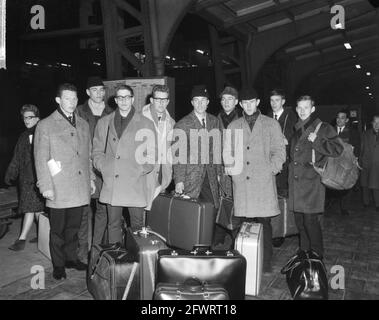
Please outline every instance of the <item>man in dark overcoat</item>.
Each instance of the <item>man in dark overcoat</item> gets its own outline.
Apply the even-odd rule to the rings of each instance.
[[[379,115],[374,115],[372,123],[372,128],[363,133],[362,140],[362,147],[361,151],[360,162],[362,167],[361,178],[361,183],[363,194],[363,203],[365,207],[368,207],[370,203],[370,192],[372,192],[374,196],[374,200],[377,212],[379,212]]]
[[[315,149],[315,166],[322,167],[325,163],[327,157],[337,157],[342,153],[343,147],[339,140],[336,132],[330,124],[323,122],[317,134],[314,133],[317,126],[321,121],[314,113],[316,109],[313,98],[307,95],[298,98],[296,110],[299,116],[299,119],[295,126],[295,133],[292,138],[290,154],[289,177],[289,210],[294,210],[296,224],[300,234],[300,249],[306,251],[313,250],[323,258],[323,246],[322,233],[319,221],[319,214],[324,213],[325,193],[325,187],[321,182],[321,178],[312,165],[312,149]]]
[[[107,224],[107,218],[106,205],[99,202],[99,198],[102,185],[102,180],[101,175],[97,170],[93,170],[96,176],[95,185],[96,183],[96,192],[91,197],[91,201],[95,210],[96,210],[94,215],[90,204],[84,208],[81,225],[78,235],[79,239],[79,243],[78,256],[81,261],[86,262],[88,257],[88,250],[91,244],[101,244]],[[87,82],[87,87],[86,92],[89,98],[85,103],[77,107],[77,114],[89,123],[91,142],[92,142],[96,125],[99,119],[109,114],[113,111],[104,101],[105,95],[105,86],[100,77],[90,77]],[[93,237],[92,234],[92,220],[94,216],[94,220]]]

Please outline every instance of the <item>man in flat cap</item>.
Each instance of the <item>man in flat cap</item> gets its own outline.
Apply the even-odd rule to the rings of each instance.
[[[192,159],[194,150],[191,150],[190,133],[195,131],[205,133],[200,129],[206,129],[206,139],[212,130],[219,130],[220,126],[219,121],[216,117],[206,112],[209,102],[209,93],[205,86],[199,85],[193,87],[191,94],[191,103],[193,107],[193,111],[181,119],[175,126],[175,130],[181,130],[185,132],[187,139],[187,161],[185,164],[181,163],[173,165],[175,187],[175,191],[180,194],[184,194],[192,198],[198,198],[206,202],[212,203],[217,209],[219,205],[219,197],[218,178],[221,172],[221,156],[219,161],[214,161],[217,155],[213,155],[213,143],[221,143],[220,139],[210,139],[209,146],[205,151],[200,143],[200,139],[197,141],[199,146],[198,151],[197,163],[193,163]],[[210,160],[202,164],[201,153],[208,153]],[[217,150],[221,150],[221,145],[219,145]]]
[[[79,242],[78,256],[81,261],[86,262],[88,255],[88,248],[91,244],[91,237],[92,239],[92,244],[100,244],[102,240],[107,224],[107,218],[106,205],[99,202],[99,197],[102,185],[102,181],[101,174],[95,169],[96,178],[95,182],[96,186],[96,191],[91,200],[95,209],[95,214],[92,213],[91,204],[85,207],[83,213],[81,226],[78,234]],[[93,138],[96,125],[99,119],[106,115],[110,114],[113,110],[104,102],[105,92],[105,87],[101,77],[89,77],[87,81],[86,92],[89,98],[85,103],[77,107],[77,112],[80,117],[88,122],[90,130],[91,143]],[[94,223],[93,238],[92,235],[92,221],[94,215]]]
[[[271,244],[272,232],[270,218],[281,213],[278,204],[275,176],[281,170],[286,158],[286,153],[284,139],[278,121],[261,114],[258,108],[260,101],[256,91],[252,88],[241,90],[239,95],[240,104],[243,109],[243,117],[233,121],[228,127],[232,132],[231,136],[226,135],[224,141],[223,156],[226,172],[232,176],[234,201],[234,215],[241,218],[240,222],[254,220],[263,225],[264,252],[263,257],[263,272],[271,272],[272,242]],[[231,155],[235,154],[237,147],[242,145],[243,153],[239,156],[243,157],[243,165],[242,170],[236,170],[234,160]],[[242,130],[242,135],[237,134],[236,130]]]

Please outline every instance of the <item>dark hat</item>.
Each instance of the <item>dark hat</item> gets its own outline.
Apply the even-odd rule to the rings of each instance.
[[[220,99],[223,95],[231,95],[235,97],[237,100],[238,98],[238,92],[235,88],[230,86],[226,86],[223,90],[220,95]]]
[[[247,87],[242,89],[239,94],[239,99],[240,101],[245,100],[250,100],[258,98],[258,95],[255,89],[251,87]]]
[[[96,76],[92,76],[94,77],[89,77],[87,81],[87,89],[92,88],[90,87],[100,86],[104,86],[104,84],[101,78]]]
[[[191,99],[198,96],[199,97],[205,97],[209,99],[209,93],[205,86],[206,85],[195,85],[192,89],[191,95]]]

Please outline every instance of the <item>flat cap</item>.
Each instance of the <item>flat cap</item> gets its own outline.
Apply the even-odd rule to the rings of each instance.
[[[224,95],[229,95],[234,96],[237,100],[238,98],[238,92],[235,88],[230,86],[226,86],[220,94],[220,98]]]
[[[89,77],[87,81],[87,86],[86,88],[88,89],[92,87],[100,86],[104,86],[104,84],[101,78],[97,76],[92,76],[94,77]]]
[[[193,99],[195,97],[205,97],[209,99],[209,93],[205,86],[206,85],[195,85],[192,89],[191,95],[191,99]]]
[[[258,94],[256,90],[254,88],[250,87],[246,87],[242,89],[239,94],[239,98],[241,101],[244,100],[250,100],[258,98]]]

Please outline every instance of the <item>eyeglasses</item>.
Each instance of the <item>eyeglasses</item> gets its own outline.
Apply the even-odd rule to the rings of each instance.
[[[126,95],[128,96],[116,96],[116,99],[119,100],[130,100],[134,97],[130,95]]]
[[[27,116],[22,118],[25,120],[30,120],[38,117],[36,116]]]
[[[153,97],[154,100],[159,102],[160,103],[168,103],[169,99],[167,98],[155,98]]]

